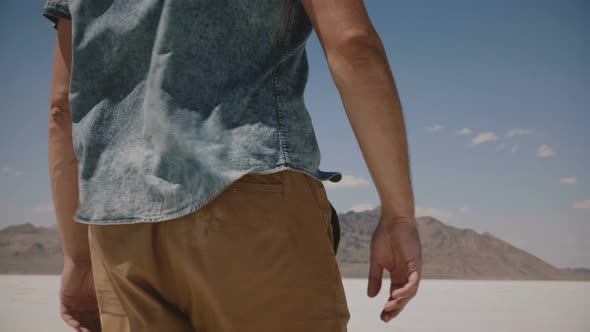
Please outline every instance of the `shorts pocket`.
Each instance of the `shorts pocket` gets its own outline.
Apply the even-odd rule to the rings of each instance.
[[[320,210],[330,212],[331,210],[331,205],[328,199],[323,182],[309,175],[305,174],[301,174],[306,180],[306,182]]]
[[[229,188],[234,191],[266,192],[270,192],[281,193],[283,190],[283,175],[281,171],[270,173],[265,174],[257,173],[247,173],[232,183]]]
[[[334,241],[339,241],[340,237],[339,235],[340,230],[339,225],[337,225],[338,237],[336,240],[335,233],[336,229],[334,229],[334,218],[338,216],[334,214],[335,210],[332,206],[328,198],[322,181],[305,174],[301,174],[304,178],[321,215],[323,222],[323,228],[333,250],[334,255],[336,255],[337,247],[337,243]]]

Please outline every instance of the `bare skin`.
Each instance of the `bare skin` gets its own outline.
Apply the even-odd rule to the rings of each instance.
[[[397,316],[417,293],[422,273],[422,258],[421,245],[414,214],[415,210],[411,180],[405,124],[400,100],[384,47],[370,20],[362,0],[301,0],[318,36],[349,120],[379,195],[381,203],[381,217],[372,237],[367,295],[374,298],[381,289],[383,269],[390,272],[389,298],[379,317],[386,322]]]
[[[381,203],[381,219],[372,236],[367,295],[374,298],[380,291],[384,269],[390,273],[389,297],[381,312],[381,319],[387,322],[396,317],[417,293],[422,274],[422,256],[420,240],[414,216],[414,201],[411,181],[406,133],[401,104],[385,51],[380,39],[370,21],[362,0],[301,0],[319,38],[328,62],[332,76],[341,96],[348,117],[379,195]],[[77,162],[74,157],[71,133],[71,117],[68,97],[71,62],[71,21],[59,19],[51,92],[51,111],[49,119],[49,158],[54,204],[64,251],[64,268],[61,278],[61,315],[65,322],[78,331],[100,331],[99,315],[94,291],[86,225],[75,222],[73,218],[78,202]]]
[[[72,47],[71,22],[60,18],[58,25],[50,96],[50,110],[48,126],[49,160],[52,195],[64,254],[64,266],[61,274],[60,293],[60,314],[65,323],[77,331],[101,331],[99,314],[94,285],[87,232],[87,225],[75,222],[72,218],[78,205],[78,163],[73,150],[70,106],[68,99]]]

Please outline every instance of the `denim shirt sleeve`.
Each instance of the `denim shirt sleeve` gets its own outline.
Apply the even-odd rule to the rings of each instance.
[[[71,21],[71,16],[68,5],[68,0],[46,0],[42,9],[42,15],[48,19],[52,22],[52,28],[57,30],[58,18],[63,18]]]

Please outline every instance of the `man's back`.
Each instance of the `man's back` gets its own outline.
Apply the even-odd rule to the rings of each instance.
[[[337,171],[326,172],[319,170],[320,154],[312,123],[303,99],[308,70],[305,43],[313,28],[300,2],[251,0],[247,1],[97,1],[71,0],[66,4],[72,17],[72,65],[69,98],[72,115],[74,148],[80,167],[80,205],[74,218],[81,223],[113,224],[167,220],[187,214],[203,206],[237,179],[248,172],[266,173],[289,169],[301,171],[322,180],[338,181],[342,175]],[[46,14],[56,7],[56,0],[46,1]]]
[[[340,181],[341,173],[319,171],[320,153],[302,95],[308,75],[304,44],[313,26],[317,32],[346,111],[382,201],[380,221],[371,239],[371,257],[367,295],[374,298],[381,288],[383,268],[391,273],[390,295],[380,318],[389,322],[415,296],[420,279],[422,258],[415,219],[404,123],[398,96],[382,45],[360,0],[242,1],[184,0],[91,2],[87,0],[47,0],[43,12],[58,30],[50,103],[49,152],[53,198],[65,255],[60,301],[62,318],[73,328],[102,326],[109,331],[345,331],[350,316],[336,260],[333,221],[336,217],[321,180]]]

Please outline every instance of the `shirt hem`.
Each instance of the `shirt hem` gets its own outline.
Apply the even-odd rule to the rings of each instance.
[[[195,211],[209,203],[219,194],[220,194],[230,186],[234,182],[230,180],[230,182],[221,187],[203,200],[199,201],[193,201],[188,205],[174,211],[153,216],[109,219],[92,220],[81,216],[76,213],[73,219],[77,222],[83,224],[108,225],[133,224],[138,223],[145,223],[160,222],[179,218],[187,215]],[[300,172],[317,179],[321,181],[328,180],[334,182],[338,182],[342,176],[341,172],[333,171],[328,172],[319,170],[315,174],[307,169],[296,167],[291,164],[280,164],[282,165],[267,170],[255,172],[262,174],[266,174],[278,172],[284,170],[290,170]]]
[[[42,9],[42,16],[48,19],[52,22],[52,28],[57,30],[57,25],[59,17],[60,18],[66,19],[71,21],[71,14],[69,11],[68,7],[62,4],[49,1],[47,1]]]

